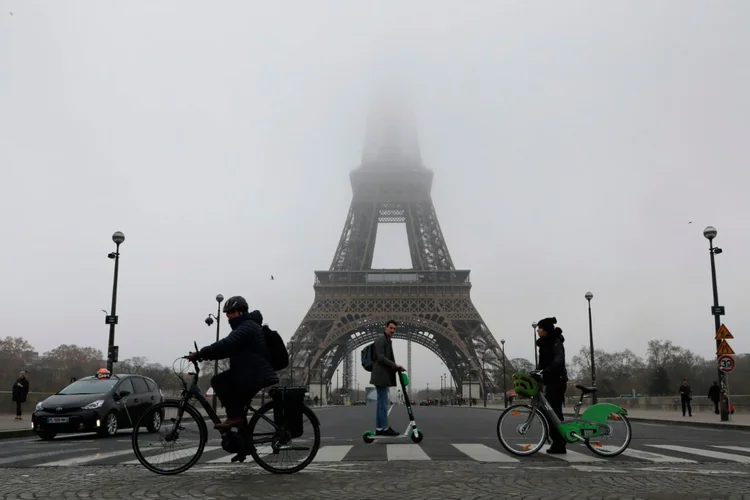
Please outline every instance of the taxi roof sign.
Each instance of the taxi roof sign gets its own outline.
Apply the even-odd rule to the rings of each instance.
[[[105,368],[100,368],[96,374],[96,378],[101,379],[106,379],[110,378],[111,374],[111,372]]]

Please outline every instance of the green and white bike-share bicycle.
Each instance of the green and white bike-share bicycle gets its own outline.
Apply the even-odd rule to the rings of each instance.
[[[581,392],[581,396],[575,408],[575,415],[572,419],[561,422],[540,389],[541,381],[541,371],[532,371],[528,374],[515,372],[513,379],[514,389],[519,397],[530,398],[530,404],[515,404],[503,411],[498,420],[497,433],[501,445],[509,452],[518,456],[529,456],[539,451],[546,442],[551,442],[549,425],[554,425],[567,443],[583,442],[594,454],[605,457],[614,457],[626,450],[630,444],[632,433],[626,409],[610,403],[600,403],[592,405],[580,415],[580,410],[585,395],[596,392],[596,388],[575,385]]]

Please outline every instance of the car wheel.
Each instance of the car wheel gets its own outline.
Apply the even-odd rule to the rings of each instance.
[[[39,437],[43,440],[52,440],[56,436],[56,432],[52,431],[38,431],[37,433]]]
[[[103,428],[102,426],[97,433],[103,437],[114,437],[118,429],[117,416],[115,411],[108,413],[104,420]]]
[[[162,412],[156,410],[153,414],[153,420],[146,425],[148,432],[153,433],[158,432],[162,424]]]

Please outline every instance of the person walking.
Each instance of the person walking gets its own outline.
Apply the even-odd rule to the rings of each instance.
[[[708,399],[714,403],[715,409],[715,415],[720,413],[718,404],[719,406],[721,392],[720,387],[716,381],[714,381],[712,386],[709,388],[708,395]]]

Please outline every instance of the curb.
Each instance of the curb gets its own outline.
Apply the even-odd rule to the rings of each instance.
[[[29,429],[20,429],[16,430],[4,430],[0,431],[0,440],[5,439],[25,437],[35,436],[37,434],[33,430]]]
[[[628,419],[635,422],[692,427],[700,427],[714,429],[736,430],[750,432],[750,425],[736,424],[732,423],[708,422],[704,422],[685,420],[667,420],[648,417],[636,417],[628,415]],[[477,406],[473,409],[497,411],[502,411],[506,408],[486,408]],[[566,418],[575,416],[573,413],[563,413]]]

